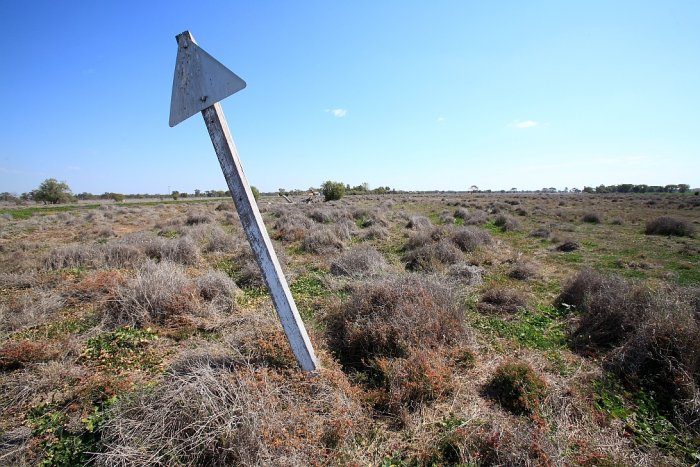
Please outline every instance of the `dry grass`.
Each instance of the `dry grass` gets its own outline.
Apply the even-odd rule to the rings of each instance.
[[[387,270],[388,265],[381,253],[371,246],[361,245],[348,250],[341,255],[332,262],[330,268],[331,273],[338,276],[348,276],[357,278],[375,276],[379,275]]]
[[[694,226],[688,221],[667,216],[662,216],[646,222],[645,231],[646,235],[657,235],[682,236],[692,237],[695,231]]]

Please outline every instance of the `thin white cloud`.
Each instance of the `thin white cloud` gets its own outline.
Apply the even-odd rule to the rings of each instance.
[[[335,109],[326,109],[326,113],[331,113],[334,117],[341,118],[347,115],[347,110],[343,108],[337,108]]]
[[[437,123],[443,124],[441,123],[443,123],[448,119],[446,118],[441,116],[437,118]]]
[[[519,121],[515,122],[512,126],[519,129],[524,129],[533,128],[539,125],[539,122],[532,120],[526,120],[522,121]]]

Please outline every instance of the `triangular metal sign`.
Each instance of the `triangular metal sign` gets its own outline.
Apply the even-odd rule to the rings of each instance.
[[[172,92],[169,125],[173,127],[193,115],[235,93],[245,88],[247,83],[198,46],[189,32],[186,31],[177,36],[178,48]]]

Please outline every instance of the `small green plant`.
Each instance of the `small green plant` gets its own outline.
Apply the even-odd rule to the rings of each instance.
[[[611,376],[607,376],[602,379],[593,381],[594,399],[597,407],[609,417],[621,420],[625,423],[625,431],[634,437],[635,441],[642,445],[655,446],[670,454],[680,457],[690,464],[694,464],[700,461],[700,447],[697,439],[693,440],[687,433],[681,432],[663,413],[658,402],[658,395],[651,391],[641,389],[633,391],[627,391],[619,380]]]
[[[321,188],[321,192],[324,197],[324,201],[340,200],[345,194],[346,186],[341,182],[325,181]]]
[[[256,201],[258,201],[260,197],[260,192],[257,187],[253,186],[250,186],[251,190],[252,193],[255,200]]]
[[[100,366],[117,369],[146,368],[153,366],[152,355],[143,351],[149,342],[159,337],[149,328],[143,330],[129,327],[124,327],[112,332],[104,333],[89,339],[80,357],[85,361]]]
[[[39,445],[43,451],[43,456],[38,465],[43,467],[56,466],[81,466],[90,465],[92,460],[92,453],[99,452],[101,435],[100,430],[105,420],[105,410],[116,401],[116,395],[94,406],[92,412],[81,420],[80,424],[71,423],[67,411],[53,404],[43,403],[32,408],[28,415],[28,422],[32,430],[32,434],[39,440]]]
[[[538,410],[541,400],[545,397],[547,390],[546,384],[542,378],[538,376],[528,363],[511,361],[502,364],[497,367],[488,389],[497,401],[506,409],[516,414],[530,415]]]

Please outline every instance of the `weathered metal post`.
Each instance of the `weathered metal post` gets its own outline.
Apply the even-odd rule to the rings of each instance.
[[[276,310],[293,352],[303,371],[315,371],[318,367],[318,361],[296,306],[258,209],[248,182],[243,171],[241,163],[219,101],[244,88],[246,83],[197,45],[189,31],[177,35],[178,50],[173,85],[169,123],[171,127],[201,111],[216,153],[247,237],[272,298]]]

